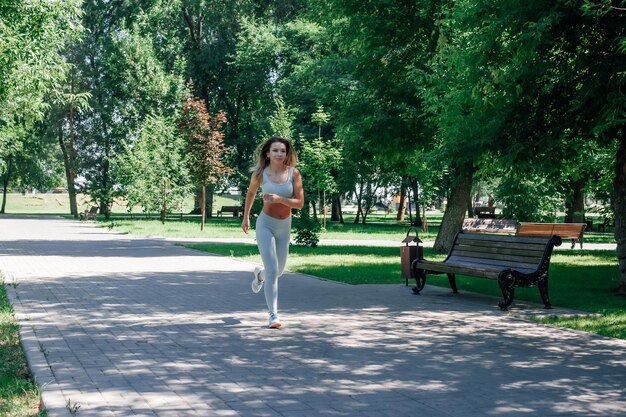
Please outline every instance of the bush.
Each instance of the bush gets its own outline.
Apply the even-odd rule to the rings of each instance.
[[[296,245],[305,246],[317,247],[321,230],[321,226],[318,221],[309,214],[308,210],[300,210],[299,216],[295,222],[295,227],[296,231],[295,236]]]

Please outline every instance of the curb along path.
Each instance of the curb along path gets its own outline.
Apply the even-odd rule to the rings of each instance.
[[[13,303],[30,367],[43,390],[42,396],[50,417],[67,416],[78,406],[78,416],[386,416],[455,417],[624,416],[626,412],[626,342],[535,324],[499,312],[494,300],[478,296],[451,297],[446,289],[433,288],[418,297],[401,284],[352,286],[289,273],[281,279],[280,308],[284,329],[267,330],[264,296],[249,292],[253,264],[190,250],[163,239],[132,237],[111,232],[87,223],[54,218],[0,216],[0,265]]]

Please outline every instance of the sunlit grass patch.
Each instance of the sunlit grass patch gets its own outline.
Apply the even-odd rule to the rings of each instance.
[[[534,319],[538,322],[560,326],[582,331],[594,333],[610,337],[626,339],[626,314],[618,312],[612,312],[598,317],[586,316],[567,318],[550,317],[543,319]]]
[[[45,416],[45,411],[40,411],[40,393],[38,388],[31,378],[19,338],[19,328],[14,318],[12,308],[8,300],[1,274],[0,277],[0,416],[18,417]]]

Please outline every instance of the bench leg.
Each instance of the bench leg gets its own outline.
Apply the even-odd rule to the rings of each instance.
[[[539,290],[544,306],[545,309],[552,309],[551,304],[549,300],[548,289],[548,279],[547,275],[543,276],[540,276],[537,282],[537,286]]]
[[[426,285],[426,271],[423,271],[419,274],[415,275],[415,287],[411,288],[413,292],[413,294],[418,294],[423,290],[425,285]]]
[[[514,290],[515,282],[515,278],[509,269],[508,271],[505,271],[498,276],[498,282],[502,292],[503,296],[503,301],[498,304],[501,310],[504,311],[508,310],[508,307],[511,305],[514,298],[515,288]]]
[[[457,294],[459,293],[457,288],[456,283],[455,274],[451,273],[450,273],[448,274],[447,274],[451,289],[453,290],[453,293]]]
[[[416,286],[412,288],[413,293],[416,294],[420,294],[421,290],[424,288],[426,280],[426,271],[424,270],[415,270],[414,273],[416,282]]]

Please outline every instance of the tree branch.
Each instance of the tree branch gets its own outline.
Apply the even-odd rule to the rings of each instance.
[[[182,9],[184,18],[190,31],[190,33],[193,43],[197,43],[198,41],[194,30],[194,26],[192,17],[191,17],[187,8],[183,6]]]

